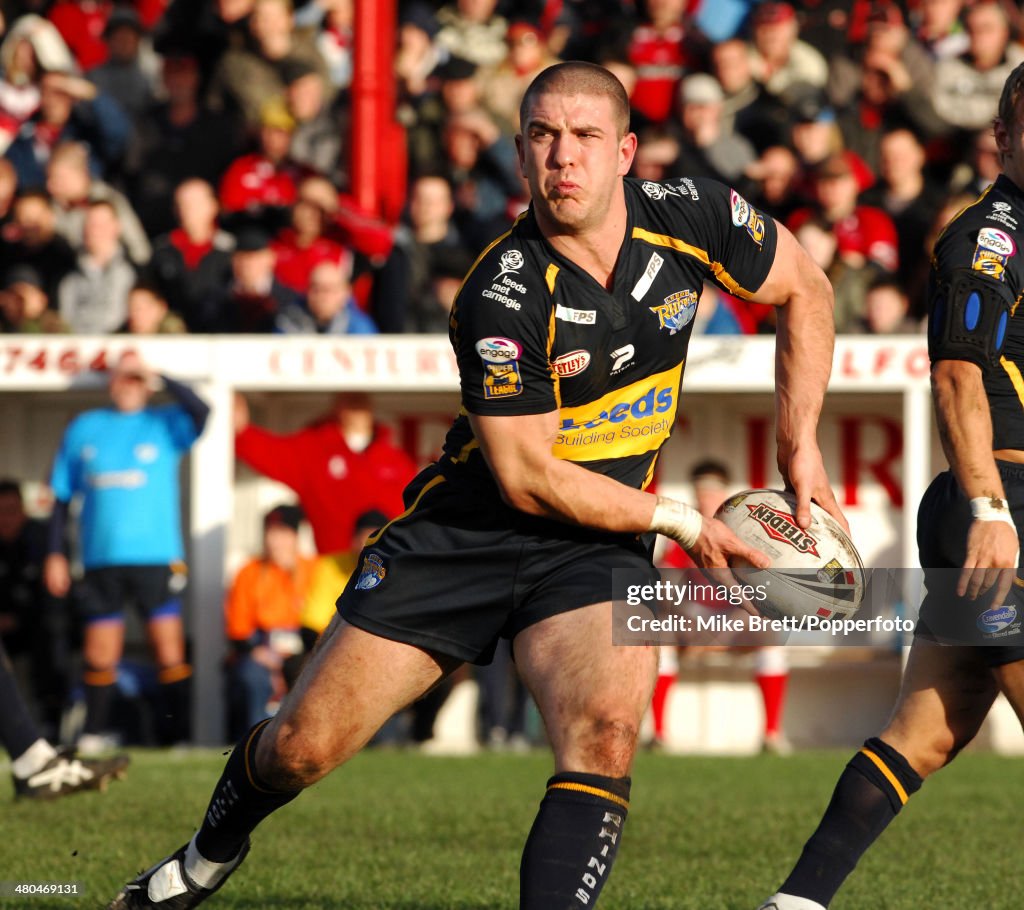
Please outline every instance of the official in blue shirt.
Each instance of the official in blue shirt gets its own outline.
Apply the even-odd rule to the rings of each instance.
[[[123,354],[110,377],[109,391],[113,406],[81,413],[67,428],[55,458],[51,478],[55,502],[49,528],[48,551],[44,572],[47,587],[57,597],[72,589],[68,560],[62,549],[71,501],[80,497],[79,536],[85,576],[74,587],[73,596],[84,621],[84,681],[86,696],[86,723],[78,747],[84,754],[103,747],[110,723],[110,712],[124,640],[123,608],[132,603],[145,617],[160,681],[160,740],[168,744],[188,740],[190,666],[186,662],[181,600],[186,578],[180,517],[179,462],[203,431],[210,409],[188,386],[165,377],[157,377],[133,351]],[[176,402],[152,407],[150,398],[161,382]]]

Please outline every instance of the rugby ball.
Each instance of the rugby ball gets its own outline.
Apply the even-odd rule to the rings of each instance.
[[[827,620],[852,617],[859,608],[864,597],[865,573],[862,561],[852,541],[836,520],[817,504],[811,503],[811,526],[804,531],[795,521],[796,497],[790,492],[757,488],[739,493],[726,500],[715,515],[742,540],[772,558],[772,567],[767,570],[757,569],[744,560],[733,563],[734,572],[744,584],[764,585],[765,597],[753,603],[766,616],[776,619],[807,616]]]

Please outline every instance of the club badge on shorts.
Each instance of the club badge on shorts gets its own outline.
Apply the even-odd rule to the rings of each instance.
[[[380,556],[374,552],[365,556],[359,577],[355,586],[355,590],[370,590],[378,586],[383,580],[387,571]]]

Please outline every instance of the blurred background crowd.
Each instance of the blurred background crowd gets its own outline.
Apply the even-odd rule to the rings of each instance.
[[[404,211],[396,224],[359,209],[351,190],[354,0],[12,0],[1,4],[0,83],[0,325],[8,332],[392,333],[446,331],[448,306],[475,254],[529,203],[512,144],[521,92],[537,72],[559,59],[586,58],[611,68],[629,89],[640,146],[634,169],[637,177],[708,176],[725,181],[793,229],[836,285],[836,328],[843,332],[903,333],[917,329],[929,248],[941,223],[994,179],[998,164],[990,127],[1003,79],[1023,57],[1017,5],[999,0],[805,0],[793,3],[711,0],[400,0],[393,63],[397,86],[395,116],[405,135]],[[772,332],[772,315],[708,289],[696,331],[715,333]]]

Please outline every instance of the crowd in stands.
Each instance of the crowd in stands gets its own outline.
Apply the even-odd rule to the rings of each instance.
[[[478,252],[529,204],[513,143],[521,94],[538,71],[561,59],[589,59],[613,69],[629,90],[640,146],[633,172],[644,179],[707,176],[722,180],[793,229],[829,275],[837,289],[837,330],[882,333],[918,328],[929,246],[948,214],[988,186],[998,167],[990,126],[1004,77],[1023,57],[1018,6],[1006,0],[501,0],[400,0],[394,67],[398,85],[397,116],[407,139],[407,204],[399,224],[386,224],[359,210],[351,195],[349,167],[355,0],[47,0],[11,0],[0,5],[0,326],[7,332],[256,333],[350,334],[446,331],[450,301]],[[697,330],[712,333],[771,332],[771,316],[717,293]],[[888,308],[866,303],[883,288]]]

